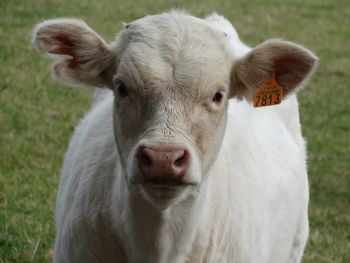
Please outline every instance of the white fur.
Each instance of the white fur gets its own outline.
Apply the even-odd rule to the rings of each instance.
[[[92,109],[80,123],[71,141],[65,158],[57,200],[56,219],[57,233],[54,255],[54,263],[79,262],[179,263],[186,262],[293,263],[300,262],[308,234],[308,187],[305,144],[301,134],[297,100],[295,95],[290,95],[281,105],[263,108],[253,108],[249,101],[233,99],[229,101],[227,122],[222,139],[221,147],[217,156],[211,159],[208,177],[195,177],[200,185],[188,188],[175,202],[156,205],[149,201],[142,192],[130,188],[121,164],[121,158],[116,147],[113,129],[113,92],[98,93],[98,98]],[[222,17],[215,14],[207,19],[214,28],[221,30],[227,34],[235,59],[239,59],[251,50],[240,41],[237,33],[229,22]],[[198,165],[195,170],[200,171],[200,161],[194,152],[194,161]]]

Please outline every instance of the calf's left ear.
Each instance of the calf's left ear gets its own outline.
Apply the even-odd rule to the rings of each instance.
[[[309,50],[299,45],[290,42],[278,40],[269,40],[264,42],[252,50],[233,65],[231,77],[231,93],[233,97],[241,97],[243,96],[251,101],[254,93],[264,81],[274,78],[277,83],[283,87],[283,95],[284,97],[300,88],[311,76],[318,63],[318,58]]]
[[[115,59],[115,55],[109,45],[93,30],[82,20],[72,19],[53,19],[38,24],[34,29],[32,41],[33,45],[39,52],[49,56],[55,61],[52,67],[53,77],[57,80],[72,85],[84,85],[102,87],[110,85],[112,71]]]

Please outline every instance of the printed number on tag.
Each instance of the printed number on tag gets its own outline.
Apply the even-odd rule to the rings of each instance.
[[[275,80],[275,74],[274,74],[270,77],[272,78],[267,79],[261,83],[255,92],[253,96],[253,103],[254,107],[261,107],[275,105],[280,104],[283,98],[283,92],[284,88]]]

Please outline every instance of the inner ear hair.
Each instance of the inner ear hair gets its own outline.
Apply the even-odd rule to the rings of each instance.
[[[114,54],[108,44],[93,30],[82,20],[72,19],[53,19],[41,23],[36,26],[33,33],[33,45],[39,52],[50,56],[55,62],[52,68],[54,78],[69,85],[73,85],[103,86],[109,85],[109,69],[112,67]]]

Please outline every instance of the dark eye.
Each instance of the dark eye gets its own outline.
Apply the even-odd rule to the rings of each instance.
[[[218,93],[217,91],[212,99],[212,101],[216,103],[216,104],[220,104],[222,101],[223,97],[223,93],[220,91],[218,91]]]
[[[118,90],[117,91],[119,96],[122,97],[126,97],[128,96],[128,92],[126,86],[124,84],[120,84],[118,87]]]

